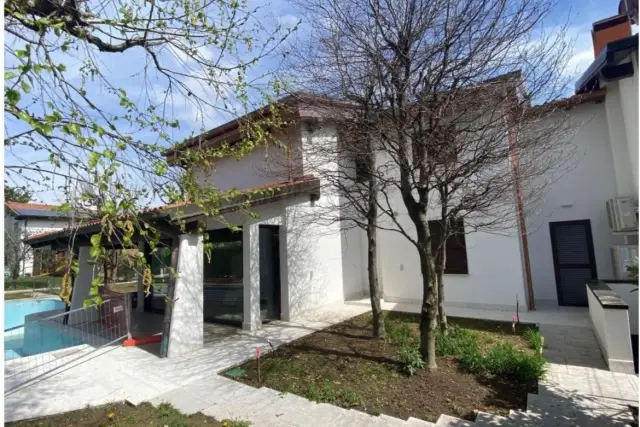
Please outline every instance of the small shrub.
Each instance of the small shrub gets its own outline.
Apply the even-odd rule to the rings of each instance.
[[[539,354],[529,354],[514,348],[511,344],[503,343],[492,347],[484,358],[484,368],[488,373],[505,376],[513,379],[519,381],[535,380],[539,379],[544,375],[546,362]]]
[[[485,359],[478,348],[477,344],[464,347],[462,352],[458,355],[458,361],[461,367],[465,370],[471,373],[480,373],[485,371],[486,369]]]
[[[180,415],[180,412],[170,404],[168,403],[162,403],[157,408],[160,416],[166,418],[178,416]]]
[[[337,395],[331,383],[326,382],[321,386],[319,387],[312,383],[308,387],[305,393],[305,397],[306,397],[310,400],[320,403],[332,403],[336,401]]]
[[[398,354],[398,358],[402,366],[402,371],[406,374],[410,376],[416,374],[417,370],[422,368],[426,365],[419,350],[416,346],[405,345],[400,348]]]
[[[477,348],[477,333],[471,330],[462,328],[456,325],[452,325],[449,329],[447,334],[439,334],[436,340],[436,351],[439,356],[450,356],[461,355],[476,348]]]
[[[385,319],[385,329],[389,340],[392,344],[400,346],[400,347],[405,346],[415,345],[417,342],[417,338],[406,323],[398,320],[391,320]]]
[[[544,340],[540,332],[532,328],[528,328],[524,333],[524,337],[527,341],[532,349],[535,350],[536,354],[542,354],[543,350],[543,346]]]

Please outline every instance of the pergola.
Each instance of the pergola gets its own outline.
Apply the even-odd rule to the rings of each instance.
[[[320,181],[312,176],[303,176],[295,179],[258,188],[261,192],[256,193],[254,188],[224,202],[218,210],[224,219],[209,217],[202,208],[194,204],[184,203],[161,206],[138,212],[139,218],[157,230],[163,239],[171,242],[171,267],[177,272],[169,279],[166,298],[173,303],[165,305],[164,324],[160,357],[173,357],[203,346],[203,278],[204,236],[197,224],[205,221],[207,230],[223,228],[225,223],[231,223],[242,227],[243,289],[243,329],[252,330],[260,327],[260,307],[259,230],[260,224],[279,225],[283,231],[279,234],[281,253],[281,265],[285,267],[281,274],[282,288],[281,303],[281,319],[289,320],[289,308],[287,279],[287,218],[292,207],[302,203],[314,203],[320,196]],[[74,278],[70,310],[81,308],[88,298],[94,271],[89,251],[91,236],[101,231],[101,220],[86,220],[75,227],[32,236],[25,240],[33,249],[69,250],[78,261],[79,269]],[[144,286],[139,274],[136,290],[138,298],[137,311],[143,312]],[[142,252],[146,251],[146,236],[134,235],[133,241]],[[124,249],[121,245],[110,241],[109,249]]]

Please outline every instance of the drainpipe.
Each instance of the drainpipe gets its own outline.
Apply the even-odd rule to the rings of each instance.
[[[528,238],[524,208],[522,184],[520,180],[519,169],[519,158],[516,150],[517,138],[516,134],[512,130],[508,130],[508,140],[512,163],[513,173],[516,186],[515,190],[517,215],[518,219],[518,225],[522,246],[525,274],[525,278],[527,294],[527,303],[529,311],[535,311],[535,306],[534,293],[533,291],[531,269],[528,242]]]

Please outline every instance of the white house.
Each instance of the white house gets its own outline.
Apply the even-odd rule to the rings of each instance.
[[[177,355],[202,345],[204,322],[228,323],[251,330],[273,319],[293,320],[306,309],[333,302],[362,298],[368,293],[365,233],[358,229],[344,230],[339,222],[313,221],[315,211],[339,203],[336,191],[312,175],[317,166],[306,147],[337,144],[339,130],[330,118],[304,104],[287,99],[296,120],[277,136],[295,155],[287,158],[275,147],[257,149],[238,162],[231,157],[217,160],[215,170],[198,173],[202,182],[213,183],[222,189],[274,188],[279,191],[253,198],[251,210],[259,216],[250,215],[241,208],[242,195],[224,205],[221,212],[226,220],[243,228],[235,234],[193,205],[165,206],[142,212],[151,221],[183,220],[189,223],[206,220],[208,239],[214,243],[211,259],[204,256],[204,235],[163,228],[166,246],[177,251],[175,288],[168,291],[174,299],[169,337],[164,337],[168,355]],[[629,22],[617,18],[594,24],[594,39],[602,51],[577,85],[577,94],[568,101],[574,107],[570,112],[581,125],[571,143],[578,147],[578,165],[552,185],[538,209],[517,227],[502,233],[475,232],[466,234],[450,255],[456,258],[455,267],[445,275],[446,303],[451,305],[514,310],[518,300],[521,309],[534,308],[536,304],[586,304],[585,280],[615,277],[609,248],[619,242],[637,245],[637,229],[612,233],[607,220],[606,201],[619,196],[633,196],[629,203],[637,207],[638,163],[637,37],[625,29]],[[378,265],[385,301],[419,302],[422,296],[421,278],[416,249],[403,237],[391,231],[380,231]],[[87,297],[92,272],[88,259],[88,237],[99,229],[98,223],[90,222],[78,228],[39,235],[27,240],[33,247],[63,245],[73,234],[81,269],[75,280],[72,307]],[[191,149],[238,139],[240,121],[231,121],[185,143]],[[161,296],[145,296],[138,290],[139,310],[162,312],[167,309]],[[153,271],[156,275],[170,259],[150,256]],[[321,166],[332,170],[342,167],[336,159],[324,159]],[[402,203],[398,197],[398,209],[402,211]],[[412,227],[405,215],[406,227]]]
[[[22,243],[18,241],[30,236],[54,230],[59,230],[68,227],[70,223],[70,215],[61,211],[55,206],[46,204],[26,203],[9,201],[5,203],[5,211],[4,224],[6,232],[5,238],[17,239],[16,246]],[[30,250],[24,257],[21,262],[20,271],[20,275],[32,275],[34,268],[34,254]]]

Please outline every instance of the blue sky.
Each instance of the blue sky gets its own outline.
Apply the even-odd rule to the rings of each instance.
[[[575,42],[574,49],[566,74],[575,77],[579,76],[593,60],[593,52],[590,31],[593,22],[617,14],[617,1],[613,0],[606,1],[598,0],[581,1],[577,0],[565,1],[560,0],[554,15],[544,24],[549,30],[568,22],[569,29],[568,36]],[[144,99],[145,93],[140,83],[140,71],[142,67],[139,53],[133,50],[122,54],[100,55],[103,71],[115,85],[123,87],[133,100]],[[223,123],[233,118],[234,112],[224,113],[207,109],[208,113],[204,117],[195,111],[184,98],[177,97],[166,103],[170,115],[180,120],[181,126],[170,135],[177,141],[200,129],[207,129]],[[265,4],[255,0],[250,0],[249,7],[262,5],[258,18],[259,22],[271,29],[278,21],[284,26],[293,26],[299,21],[298,14],[294,6],[286,0],[275,0]],[[27,158],[31,160],[38,153],[31,153],[27,148],[11,151],[5,148],[5,164],[15,164]],[[279,67],[280,59],[276,57],[261,61],[257,68],[249,74],[254,77],[270,71],[274,71]],[[117,102],[106,94],[102,95],[103,88],[89,86],[89,90],[103,102],[106,109],[117,109]],[[55,203],[61,202],[55,190],[39,188],[35,197],[40,201]],[[79,68],[81,64],[80,59],[66,58],[69,75],[80,78]],[[162,93],[163,81],[158,77],[152,87],[156,93],[158,100]],[[217,95],[206,88],[195,86],[191,90],[198,91],[213,99]],[[17,128],[8,121],[4,128],[11,133]],[[148,138],[154,138],[149,133]]]

